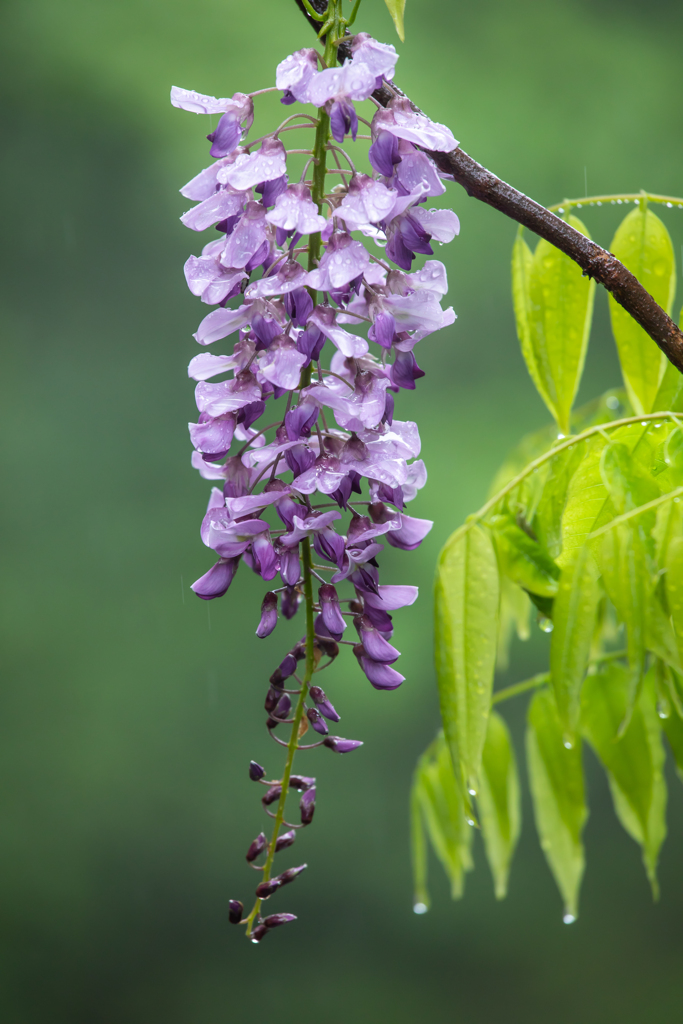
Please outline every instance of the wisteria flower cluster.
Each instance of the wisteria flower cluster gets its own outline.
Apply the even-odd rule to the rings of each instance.
[[[219,99],[174,87],[170,98],[177,108],[221,117],[209,137],[213,162],[180,191],[197,204],[180,218],[193,231],[215,228],[219,235],[185,263],[185,275],[191,292],[215,308],[203,318],[194,337],[202,348],[236,335],[230,354],[199,353],[189,362],[189,375],[196,383],[197,422],[188,425],[194,449],[191,462],[205,480],[214,481],[200,537],[219,559],[191,588],[208,601],[226,594],[242,561],[272,587],[264,596],[256,634],[263,639],[272,633],[280,616],[291,620],[305,604],[306,632],[271,675],[265,701],[268,732],[288,753],[282,778],[266,781],[264,768],[252,761],[249,776],[268,787],[261,801],[276,823],[270,841],[263,832],[250,845],[246,861],[262,873],[253,910],[245,917],[241,901],[230,902],[230,921],[245,923],[252,942],[295,917],[287,912],[261,916],[262,902],[299,875],[305,864],[272,875],[275,854],[294,843],[296,830],[312,822],[316,797],[315,778],[291,774],[294,751],[319,745],[343,754],[362,744],[330,733],[341,717],[313,676],[337,657],[341,644],[349,644],[372,687],[392,691],[403,682],[392,640],[392,612],[417,600],[417,587],[380,584],[378,558],[385,542],[406,551],[416,549],[433,525],[404,511],[426,480],[416,423],[394,418],[394,396],[424,376],[414,356],[417,343],[455,320],[453,309],[441,309],[447,286],[444,264],[431,258],[413,273],[416,254],[433,255],[432,241],[449,242],[460,230],[453,211],[427,207],[426,201],[445,192],[443,180],[425,149],[451,151],[457,144],[449,130],[417,113],[401,98],[376,112],[370,125],[354,107],[394,74],[396,51],[362,33],[350,38],[352,58],[338,67],[330,32],[324,57],[314,49],[301,49],[278,64],[275,83],[283,104],[314,109],[290,114],[274,132],[249,143],[255,94]],[[372,174],[359,173],[343,145],[350,139],[368,139]],[[281,137],[292,130],[315,132],[314,149],[286,150]],[[300,823],[285,822],[285,801],[289,790],[300,792]],[[287,159],[302,152],[309,157],[298,180],[290,176]],[[309,727],[320,739],[303,745],[300,741]],[[371,135],[359,136],[359,123],[369,126]],[[275,732],[291,725],[288,741]],[[350,624],[358,640],[344,638]]]

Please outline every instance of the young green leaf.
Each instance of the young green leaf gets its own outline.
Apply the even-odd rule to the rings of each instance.
[[[542,849],[563,898],[565,921],[574,921],[578,915],[578,893],[584,869],[584,850],[581,836],[588,814],[585,800],[580,740],[571,748],[566,747],[563,740],[563,727],[551,692],[546,689],[537,692],[529,705],[526,743],[528,768],[536,825]]]
[[[518,338],[527,369],[538,391],[546,405],[552,412],[551,401],[541,370],[531,336],[530,309],[530,282],[534,257],[523,236],[523,230],[520,225],[513,248],[512,265],[512,291]]]
[[[535,362],[535,370],[542,384],[541,394],[563,433],[570,434],[570,413],[582,374],[591,326],[596,282],[583,274],[577,264],[546,240],[541,238],[534,253],[529,276],[528,305],[529,339]],[[588,237],[586,226],[577,218],[570,215],[565,219],[572,226]]]
[[[438,562],[435,592],[435,654],[442,720],[455,767],[460,768],[467,788],[476,790],[492,689],[498,629],[499,579],[496,556],[489,531],[479,525],[455,533],[443,549]]]
[[[414,792],[416,804],[420,807],[432,845],[451,883],[451,894],[454,899],[461,897],[464,889],[464,872],[471,870],[473,864],[471,854],[473,830],[467,819],[462,786],[455,776],[449,749],[441,732],[418,762]],[[422,881],[422,876],[416,874],[416,885]],[[421,854],[418,841],[418,867]],[[428,900],[420,899],[423,904],[428,905]]]
[[[612,662],[585,682],[582,704],[582,726],[585,737],[591,743],[607,772],[616,813],[624,828],[642,847],[643,861],[656,899],[658,894],[656,870],[660,847],[666,835],[665,815],[667,791],[662,772],[664,757],[661,735],[661,724],[655,708],[656,701],[653,669],[648,672],[627,729],[619,739],[619,730],[627,712],[631,680],[629,670]]]
[[[664,224],[643,202],[628,214],[617,230],[610,247],[615,256],[632,272],[660,306],[670,314],[675,292],[676,272],[674,251],[670,236]],[[647,413],[653,409],[663,377],[666,359],[655,343],[636,322],[610,295],[609,300],[612,328],[616,342],[626,389],[636,414]]]
[[[501,900],[506,895],[510,864],[519,835],[521,818],[520,790],[516,762],[508,730],[504,720],[493,710],[489,717],[487,732],[483,753],[478,805],[482,833],[487,857],[493,878],[496,898]]]
[[[669,361],[665,359],[665,368],[658,391],[652,406],[652,411],[671,411],[678,412],[683,411],[683,374]]]
[[[538,542],[534,539],[509,515],[497,515],[490,522],[502,573],[527,591],[546,597],[554,597],[557,592],[560,571],[558,567]]]
[[[404,23],[404,15],[406,0],[384,0],[393,21],[398,35],[401,41],[405,42]]]
[[[678,776],[683,782],[683,718],[674,705],[670,703],[669,713],[667,717],[662,720],[663,729],[669,743],[674,759]]]
[[[562,451],[549,462],[549,470],[547,480],[537,506],[533,524],[540,541],[553,559],[560,555],[562,541],[562,518],[566,504],[569,485],[589,449],[584,442]]]
[[[587,545],[575,550],[562,571],[553,611],[554,628],[551,639],[550,656],[551,684],[567,742],[573,742],[580,712],[580,694],[588,661],[596,620],[600,591],[597,580],[598,573]]]
[[[505,576],[500,577],[500,605],[496,663],[496,668],[501,671],[506,670],[509,664],[509,650],[513,632],[524,642],[530,638],[529,617],[531,606],[528,596],[524,591]]]

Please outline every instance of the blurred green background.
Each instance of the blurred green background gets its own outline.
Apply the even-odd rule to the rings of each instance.
[[[367,741],[360,752],[341,760],[324,751],[302,756],[300,769],[319,775],[316,825],[298,838],[294,862],[311,867],[276,907],[297,912],[298,922],[257,949],[227,924],[226,899],[248,900],[255,879],[242,856],[263,822],[257,796],[245,773],[251,756],[276,773],[282,758],[263,730],[264,681],[301,627],[284,624],[263,643],[253,637],[263,585],[244,570],[227,597],[206,607],[188,587],[212,562],[197,535],[209,488],[190,469],[186,423],[195,413],[185,366],[196,347],[190,334],[205,311],[184,286],[182,262],[202,244],[177,222],[187,203],[176,190],[208,161],[205,120],[171,108],[167,96],[172,83],[221,96],[271,85],[276,62],[313,39],[292,0],[4,0],[2,7],[2,514],[2,798],[0,810],[0,1018],[8,1024],[215,1024],[232,1018],[400,1024],[556,1024],[665,1023],[681,1017],[683,789],[670,771],[669,835],[661,862],[662,901],[653,906],[635,845],[616,824],[604,779],[588,757],[591,816],[587,829],[588,864],[579,922],[563,926],[560,902],[536,841],[529,802],[507,902],[496,904],[478,839],[477,866],[461,903],[451,903],[439,867],[433,869],[433,910],[421,918],[412,914],[406,797],[415,758],[432,737],[438,722],[431,656],[431,575],[437,551],[450,531],[483,500],[490,477],[510,444],[548,418],[521,365],[509,298],[509,257],[516,226],[451,185],[447,198],[463,222],[460,238],[438,254],[448,264],[456,326],[420,346],[426,377],[400,404],[400,416],[418,419],[430,480],[412,508],[436,524],[419,552],[383,555],[384,581],[420,583],[421,601],[395,618],[406,684],[394,694],[372,691],[349,656],[325,681],[343,715],[343,733]],[[670,0],[481,0],[477,4],[408,0],[406,45],[398,44],[382,0],[364,0],[358,26],[399,45],[398,81],[436,120],[447,122],[470,154],[545,204],[589,192],[636,190],[683,193],[681,5]],[[619,381],[602,293],[582,391],[586,399]],[[539,632],[499,682],[512,682],[541,667],[546,639]],[[620,216],[613,210],[584,211],[592,236],[607,246]],[[521,755],[525,697],[505,707]],[[267,127],[280,112],[271,96],[257,101],[257,115]],[[681,253],[683,212],[663,213]]]

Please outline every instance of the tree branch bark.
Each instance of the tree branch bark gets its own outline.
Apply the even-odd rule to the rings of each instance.
[[[448,154],[426,150],[441,171],[451,175],[466,191],[468,195],[488,204],[548,241],[576,262],[588,276],[601,283],[657,344],[667,358],[679,371],[683,372],[683,333],[629,270],[613,255],[583,235],[560,218],[493,174],[458,147]],[[394,83],[386,83],[372,95],[381,106],[386,107],[396,97],[407,98],[415,112],[424,113]],[[340,62],[352,55],[346,42],[339,46]],[[310,0],[317,10],[320,1]]]

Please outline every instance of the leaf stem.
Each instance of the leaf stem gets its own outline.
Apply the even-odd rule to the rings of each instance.
[[[683,198],[644,192],[630,193],[599,195],[574,199],[566,199],[561,202],[546,208],[551,212],[562,212],[569,207],[575,207],[580,208],[585,206],[621,204],[631,202],[639,202],[644,199],[650,202],[663,204],[671,208],[675,207],[683,209]]]

